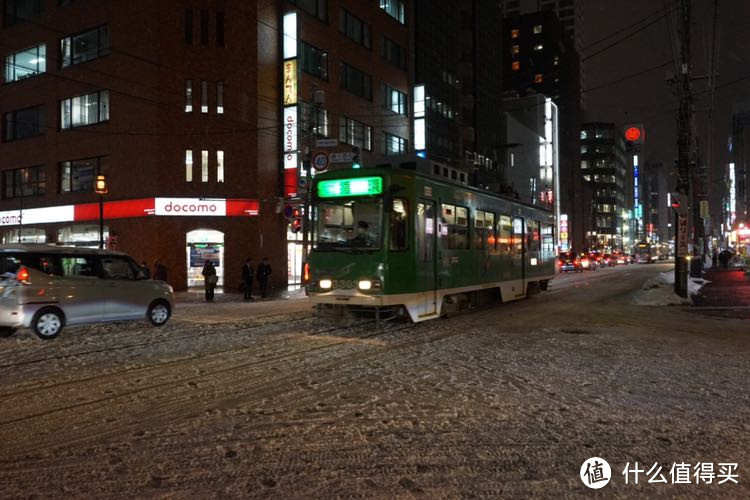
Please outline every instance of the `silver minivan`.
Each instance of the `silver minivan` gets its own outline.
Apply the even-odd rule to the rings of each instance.
[[[121,252],[71,247],[20,243],[0,245],[0,336],[9,336],[19,327],[31,328],[41,339],[50,339],[58,336],[64,326],[129,320],[148,319],[154,326],[162,326],[168,321],[174,306],[173,288],[165,282],[148,279],[147,271],[142,268],[129,256]]]

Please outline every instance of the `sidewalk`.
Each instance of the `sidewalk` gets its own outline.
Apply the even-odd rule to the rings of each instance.
[[[206,303],[203,289],[175,293],[175,299],[176,303],[174,319],[178,321],[183,320],[195,323],[220,323],[243,322],[251,320],[258,320],[268,316],[287,315],[291,318],[312,312],[312,305],[302,290],[290,292],[282,292],[281,297],[262,299],[255,297],[254,301],[244,301],[242,293],[223,293],[217,290],[213,303]]]
[[[694,304],[699,308],[714,309],[718,311],[725,310],[726,314],[720,314],[721,316],[750,319],[750,276],[740,270],[707,269],[703,277],[710,282],[703,287],[698,295],[694,297]]]

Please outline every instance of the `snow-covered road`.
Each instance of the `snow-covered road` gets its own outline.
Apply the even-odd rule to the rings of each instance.
[[[379,331],[370,324],[342,329],[312,317],[309,302],[187,304],[180,308],[167,328],[153,329],[140,323],[69,329],[56,341],[42,343],[26,332],[0,342],[0,496],[83,497],[168,496],[180,498],[230,497],[463,497],[576,496],[590,493],[578,477],[582,462],[595,455],[612,465],[612,481],[601,491],[610,496],[750,497],[750,328],[745,320],[704,317],[685,307],[646,307],[633,305],[634,293],[650,278],[670,268],[666,265],[626,266],[558,277],[550,291],[519,302],[416,325],[394,323]],[[673,462],[698,463],[738,463],[739,484],[677,484],[624,484],[623,466],[636,461],[647,470],[658,461],[667,480]]]

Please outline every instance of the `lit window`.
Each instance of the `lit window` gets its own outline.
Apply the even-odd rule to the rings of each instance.
[[[208,182],[208,150],[201,150],[201,182]]]
[[[201,81],[201,113],[208,113],[208,81]]]
[[[216,110],[217,114],[224,114],[224,82],[219,81],[221,82],[217,82],[217,91]]]
[[[515,39],[520,37],[520,30],[518,29],[512,29],[511,32],[511,38]]]
[[[512,55],[515,56],[519,55],[520,51],[520,46],[518,45],[513,45],[512,48]]]
[[[540,51],[543,50],[543,44],[537,44],[534,46],[534,50],[536,51]]]
[[[66,129],[93,124],[109,120],[109,100],[108,91],[102,91],[63,100],[60,102],[61,112],[61,128]]]
[[[6,83],[15,81],[45,72],[46,70],[46,45],[40,45],[10,55],[5,57],[5,75],[4,80]]]
[[[543,30],[542,25],[535,25],[533,28],[533,33],[536,34],[541,34]]]
[[[543,81],[543,75],[541,74],[535,74],[534,81],[536,83],[542,83]]]
[[[109,54],[109,33],[107,25],[70,37],[61,39],[60,43],[61,57],[61,67],[66,67],[98,58],[103,56]]]
[[[519,61],[516,61],[512,62],[512,70],[515,71],[519,71],[520,69],[520,63]]]
[[[192,150],[185,150],[185,178],[186,182],[193,182],[193,154]]]
[[[192,80],[186,80],[185,87],[185,112],[193,112],[193,105]]]
[[[217,150],[216,154],[217,166],[217,182],[224,182],[224,150]]]
[[[380,0],[380,8],[382,9],[389,15],[400,23],[405,25],[405,3],[401,0]]]

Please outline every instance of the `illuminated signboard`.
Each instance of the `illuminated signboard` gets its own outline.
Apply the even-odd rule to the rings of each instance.
[[[322,198],[377,195],[382,193],[382,178],[378,177],[361,177],[363,178],[342,179],[323,181],[318,182],[317,190],[318,196]]]
[[[293,60],[288,60],[283,63],[283,87],[284,91],[283,98],[283,103],[285,106],[292,105],[297,103],[298,93],[297,67],[297,59],[291,59]]]
[[[294,106],[284,108],[283,123],[284,121],[284,137],[283,152],[296,152],[298,148],[297,139],[297,107]]]

